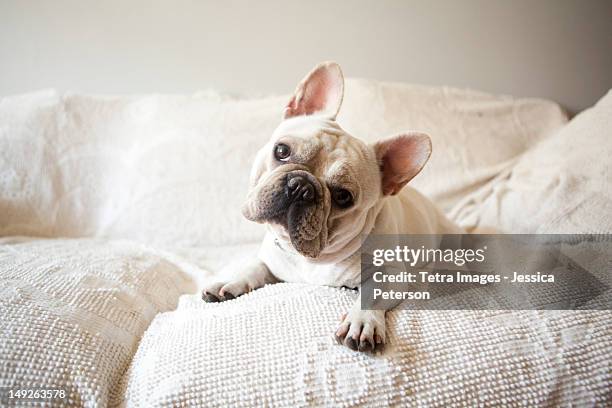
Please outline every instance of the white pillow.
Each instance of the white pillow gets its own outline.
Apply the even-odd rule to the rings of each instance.
[[[248,175],[255,153],[265,142],[278,124],[288,96],[254,99],[231,99],[212,92],[190,96],[101,97],[43,92],[4,99],[0,101],[0,235],[93,236],[131,239],[164,246],[196,246],[255,242],[261,239],[262,227],[244,219],[239,211],[247,190]],[[469,91],[382,83],[370,81],[347,80],[345,103],[338,121],[356,136],[370,141],[407,130],[430,131],[434,145],[434,154],[424,173],[415,179],[414,184],[447,210],[464,195],[508,166],[517,155],[564,123],[565,118],[558,106],[550,102],[531,100],[516,100]]]
[[[159,314],[148,329],[122,382],[120,402],[126,406],[233,406],[248,407],[271,406],[289,407],[296,406],[486,406],[607,405],[610,390],[609,363],[612,359],[612,337],[608,334],[612,316],[608,311],[420,311],[392,310],[387,317],[387,347],[382,355],[374,356],[355,352],[336,344],[332,336],[342,312],[350,307],[356,295],[348,290],[284,283],[267,286],[231,301],[209,305],[196,296],[182,296],[177,311]]]
[[[466,199],[458,208],[455,217],[476,230],[488,230],[495,229],[510,233],[612,233],[612,172],[611,168],[612,152],[612,90],[593,107],[579,114],[570,123],[555,134],[524,154],[513,167],[500,174],[497,179]]]
[[[143,333],[157,313],[175,309],[180,294],[195,290],[192,280],[175,265],[142,246],[125,242],[111,242],[99,240],[65,240],[56,239],[9,244],[0,242],[0,387],[10,387],[16,389],[50,389],[65,390],[67,398],[62,405],[58,400],[51,401],[54,406],[107,406],[132,358]],[[0,405],[8,404],[7,400],[1,400]]]

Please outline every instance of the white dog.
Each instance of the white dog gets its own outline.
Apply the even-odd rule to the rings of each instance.
[[[369,145],[345,132],[335,120],[343,98],[344,81],[340,67],[334,63],[322,63],[309,73],[299,85],[284,111],[284,119],[265,146],[257,153],[250,180],[250,190],[242,212],[247,219],[267,225],[267,232],[257,259],[242,264],[232,279],[205,287],[202,299],[215,302],[230,299],[273,282],[286,281],[355,288],[360,285],[360,240],[367,234],[440,234],[462,233],[461,229],[454,225],[426,198],[406,184],[421,171],[431,154],[431,142],[427,135],[420,133],[403,134]],[[345,314],[335,334],[338,341],[354,350],[373,351],[385,343],[385,312],[381,310],[362,310],[359,298],[350,311]]]

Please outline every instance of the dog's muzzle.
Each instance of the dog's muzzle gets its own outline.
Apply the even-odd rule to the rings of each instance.
[[[314,258],[319,254],[325,244],[327,236],[325,232],[321,235],[327,215],[324,204],[325,196],[325,191],[320,181],[309,171],[301,169],[295,169],[283,174],[271,175],[251,193],[243,212],[248,219],[258,222],[266,222],[284,227],[293,247],[299,252],[306,256]]]

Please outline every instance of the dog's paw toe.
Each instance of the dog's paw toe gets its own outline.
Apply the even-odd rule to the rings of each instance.
[[[336,341],[352,350],[363,352],[378,352],[384,345],[385,326],[384,321],[384,312],[380,311],[360,311],[343,317],[343,320],[335,334]]]
[[[232,281],[223,285],[222,286],[219,291],[220,296],[224,298],[224,300],[231,300],[244,294],[249,292],[250,289],[247,283],[241,280]]]
[[[216,283],[207,287],[202,290],[202,298],[205,302],[212,303],[216,303],[225,300],[224,297],[220,294],[220,290],[224,285],[220,283]]]
[[[374,350],[374,346],[373,339],[360,339],[358,350],[362,352],[370,352]]]
[[[358,349],[358,341],[351,337],[347,337],[345,340],[344,344],[349,348],[352,350],[357,351]]]
[[[202,294],[202,298],[205,302],[210,303],[215,303],[220,301],[219,297],[213,293],[207,291],[203,291]]]
[[[376,335],[375,334],[374,339],[375,341],[373,351],[376,352],[382,350],[383,347],[384,349],[385,342],[384,338],[382,336]]]
[[[246,285],[240,282],[231,282],[229,283],[217,283],[210,286],[206,288],[202,291],[202,299],[206,302],[212,303],[225,301],[232,300],[248,291]]]

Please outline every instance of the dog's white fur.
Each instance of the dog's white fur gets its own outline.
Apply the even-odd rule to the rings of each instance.
[[[320,285],[357,287],[361,284],[359,251],[362,239],[368,234],[445,234],[462,233],[461,229],[448,220],[426,197],[404,184],[418,173],[429,157],[430,150],[429,137],[415,133],[403,136],[402,143],[409,138],[423,145],[412,153],[421,164],[403,178],[394,174],[395,179],[388,180],[390,176],[384,173],[380,161],[385,149],[395,148],[398,143],[389,143],[366,148],[364,144],[346,133],[334,120],[342,101],[343,84],[341,72],[336,64],[324,63],[315,68],[301,83],[285,111],[285,119],[275,131],[269,144],[258,154],[251,178],[251,192],[255,191],[262,178],[283,170],[265,164],[275,143],[286,137],[298,138],[301,143],[315,143],[318,149],[325,149],[323,137],[341,140],[349,146],[353,146],[360,154],[342,157],[359,170],[358,185],[365,196],[356,200],[355,209],[335,216],[341,220],[330,229],[331,222],[324,222],[325,244],[315,258],[308,257],[295,248],[285,227],[267,222],[267,232],[256,260],[240,265],[227,282],[219,282],[205,287],[203,295],[206,299],[216,301],[234,297],[276,281],[301,282]],[[372,350],[385,342],[385,312],[378,310],[362,310],[359,298],[351,310],[344,315],[336,334],[338,340],[353,349]],[[333,173],[337,164],[331,156],[325,155],[316,165],[313,174]],[[245,208],[245,215],[253,220],[258,202],[258,197],[250,197]],[[324,212],[328,218],[331,210],[327,208]]]

